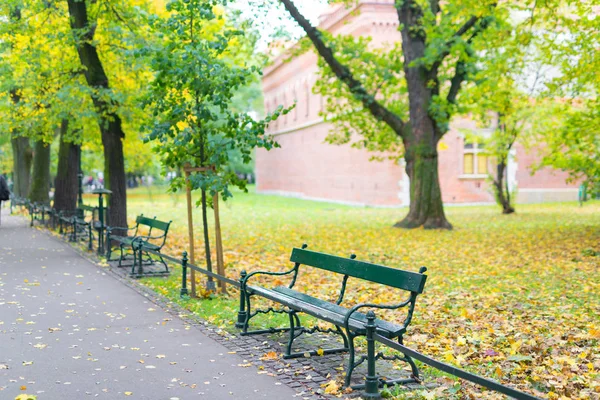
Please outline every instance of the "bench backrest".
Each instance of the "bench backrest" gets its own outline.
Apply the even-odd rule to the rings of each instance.
[[[151,228],[152,229],[158,229],[163,231],[166,233],[168,230],[171,223],[172,222],[166,222],[158,220],[155,218],[151,218],[145,217],[141,215],[136,218],[136,223],[138,226],[141,225],[147,226]]]
[[[292,252],[290,260],[295,263],[309,266],[385,285],[417,293],[422,293],[428,275],[396,269],[348,258],[340,257],[298,248],[294,248]]]

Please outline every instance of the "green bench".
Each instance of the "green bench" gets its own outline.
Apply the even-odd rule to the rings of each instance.
[[[88,241],[88,248],[92,250],[93,234],[93,229],[99,230],[100,223],[99,220],[99,208],[97,207],[83,204],[72,210],[66,210],[54,211],[55,220],[58,220],[59,224],[59,233],[64,236],[68,235],[70,242],[76,242],[81,239]],[[107,215],[107,208],[105,207],[105,215]]]
[[[25,208],[29,209],[31,204],[27,198],[20,197],[13,194],[11,194],[10,203],[10,213],[13,214],[13,208],[18,207]]]
[[[401,270],[356,260],[354,255],[347,258],[306,250],[307,245],[293,249],[290,260],[295,266],[288,271],[278,272],[257,271],[247,274],[242,271],[240,307],[236,326],[242,329],[242,335],[289,331],[289,337],[284,358],[304,357],[307,352],[292,352],[294,340],[304,333],[329,332],[341,335],[344,347],[334,349],[308,351],[310,355],[349,352],[349,358],[345,381],[345,386],[350,386],[352,374],[355,368],[367,360],[367,356],[356,357],[354,338],[366,335],[367,314],[359,311],[364,308],[394,310],[406,308],[406,316],[402,323],[394,323],[379,319],[375,320],[377,333],[387,338],[396,340],[402,345],[404,334],[412,319],[417,297],[423,291],[427,276],[423,273],[427,270],[423,266],[418,273]],[[408,299],[398,304],[379,304],[361,303],[348,308],[342,305],[349,277],[382,285],[394,289],[398,289],[408,292]],[[342,275],[340,283],[340,291],[335,301],[324,300],[307,294],[294,289],[301,266],[321,269]],[[289,314],[289,327],[273,328],[252,331],[248,330],[250,321],[254,316],[270,312],[283,312]],[[250,280],[258,275],[281,276],[288,275],[291,279],[290,285],[268,288],[250,284]],[[411,379],[380,380],[380,384],[385,385],[419,382],[419,372],[413,360],[407,355],[397,355],[390,358],[408,362],[412,371]],[[323,330],[318,327],[306,328],[300,322],[299,313],[303,313],[332,324],[334,329]],[[277,310],[273,308],[252,310],[252,296],[259,296],[283,305],[285,309]],[[380,353],[368,362],[385,357]],[[352,388],[359,389],[365,385],[359,385]]]
[[[34,226],[34,221],[37,220],[44,224],[46,223],[45,217],[47,214],[50,219],[54,214],[54,209],[48,204],[44,204],[35,202],[33,203],[29,203],[29,210],[31,221],[29,226]]]
[[[103,217],[104,221],[100,222],[100,209],[96,206],[91,206],[83,204],[83,205],[78,206],[77,213],[71,218],[72,228],[72,241],[78,241],[78,233],[81,233],[88,241],[88,247],[91,251],[94,237],[93,231],[96,231],[99,237],[104,234],[102,232],[107,225],[106,220],[108,216],[109,209],[107,207],[103,207]]]
[[[129,256],[133,256],[133,263],[131,273],[132,276],[141,276],[146,275],[143,270],[143,265],[151,265],[155,263],[152,254],[156,255],[165,268],[164,273],[169,273],[168,266],[160,253],[166,241],[170,225],[172,221],[166,222],[140,215],[136,219],[136,225],[130,228],[114,227],[107,227],[107,261],[118,261],[121,268],[123,262]],[[111,259],[113,242],[119,245],[120,255],[119,259]],[[140,234],[140,227],[146,227],[149,232],[145,235]],[[127,235],[129,231],[133,231],[131,236]],[[115,232],[122,232],[122,235],[115,234]],[[152,234],[158,230],[160,234]],[[127,251],[131,251],[130,255]]]

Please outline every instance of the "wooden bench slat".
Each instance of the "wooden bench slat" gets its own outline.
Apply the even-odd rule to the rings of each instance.
[[[427,277],[426,275],[392,268],[370,263],[312,251],[298,248],[294,248],[290,259],[292,262],[334,272],[393,287],[417,293],[422,294]]]
[[[164,231],[165,231],[169,230],[170,222],[166,222],[142,216],[138,216],[136,219],[136,223],[140,225],[144,225]]]
[[[286,295],[300,302],[306,303],[335,313],[340,316],[339,323],[343,323],[344,318],[349,309],[339,305],[301,293],[284,286],[280,286],[272,289],[272,290]],[[406,328],[401,325],[395,324],[378,318],[376,321],[378,332],[384,336],[389,337],[395,337],[406,331]],[[362,331],[367,321],[366,315],[358,311],[353,313],[351,319],[356,329],[360,328]]]

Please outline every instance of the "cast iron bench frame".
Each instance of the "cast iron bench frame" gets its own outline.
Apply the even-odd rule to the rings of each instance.
[[[13,214],[13,209],[14,207],[18,207],[30,209],[31,205],[30,201],[26,198],[20,197],[15,195],[11,193],[10,202],[10,213]]]
[[[34,221],[37,220],[44,224],[46,223],[45,216],[47,215],[52,219],[55,213],[53,208],[48,204],[39,203],[35,202],[28,202],[29,211],[31,220],[30,224],[31,228],[34,224]]]
[[[69,242],[77,242],[78,237],[81,237],[88,240],[88,249],[92,250],[93,235],[92,228],[97,229],[98,231],[99,222],[95,218],[96,213],[99,211],[98,207],[83,204],[72,210],[62,210],[55,213],[59,221],[59,232],[64,235],[69,235]],[[86,220],[86,212],[92,217],[89,221]],[[105,207],[105,216],[108,211],[108,207]],[[82,232],[82,236],[78,236],[78,232]]]
[[[106,240],[107,246],[107,261],[117,261],[117,259],[111,259],[112,251],[112,242],[119,243],[120,254],[118,267],[122,267],[122,261],[126,259],[127,255],[125,248],[130,246],[133,258],[133,263],[131,273],[132,276],[144,276],[143,265],[152,265],[155,261],[151,256],[149,251],[158,256],[160,262],[164,265],[165,269],[164,273],[169,273],[169,269],[167,264],[160,253],[165,244],[172,221],[166,222],[151,218],[146,217],[142,214],[137,217],[135,226],[131,227],[107,227],[107,236]],[[145,226],[149,227],[148,235],[142,235],[138,234],[140,226]],[[121,236],[112,234],[114,231],[133,232],[132,236]],[[163,232],[162,235],[152,236],[152,231],[156,229]],[[138,266],[138,273],[134,272]],[[143,261],[143,255],[147,257]]]
[[[91,206],[83,204],[77,208],[77,212],[71,219],[72,227],[73,241],[77,241],[77,232],[80,231],[84,232],[85,231],[89,241],[88,247],[91,251],[93,247],[92,243],[94,238],[93,231],[96,230],[100,236],[104,234],[100,231],[107,225],[106,220],[109,214],[109,207],[104,207],[103,214],[105,220],[103,224],[99,219],[100,215],[98,206]],[[89,220],[85,217],[88,212]]]
[[[290,259],[295,265],[290,271],[280,272],[257,271],[246,275],[244,270],[240,280],[241,288],[240,309],[236,326],[242,329],[242,335],[289,331],[289,337],[284,358],[295,358],[305,356],[306,352],[292,353],[293,341],[304,333],[313,333],[317,331],[338,334],[343,338],[344,347],[319,351],[309,351],[310,355],[335,353],[349,351],[349,357],[344,386],[350,386],[352,374],[356,367],[366,361],[373,362],[378,359],[393,359],[408,362],[413,373],[409,379],[380,380],[380,385],[402,384],[420,382],[418,368],[410,356],[406,355],[385,356],[381,353],[374,355],[371,361],[368,356],[362,356],[356,361],[354,338],[366,335],[367,315],[358,311],[364,308],[394,310],[407,307],[407,315],[402,324],[398,324],[379,319],[375,321],[377,333],[389,339],[394,339],[403,345],[403,336],[412,319],[417,297],[423,291],[427,276],[425,267],[421,267],[419,273],[411,272],[356,260],[354,255],[347,258],[306,250],[306,243],[300,248],[293,248]],[[349,308],[341,306],[345,295],[347,282],[350,277],[359,279],[410,292],[409,298],[398,304],[381,304],[361,303]],[[292,289],[296,283],[301,265],[320,269],[343,275],[340,292],[336,301],[332,303]],[[289,317],[289,327],[248,331],[249,323],[254,316],[268,312],[287,313]],[[272,276],[291,275],[290,285],[271,288],[249,285],[249,279],[260,274]],[[323,330],[318,327],[307,328],[302,326],[298,316],[299,312],[307,314],[335,325],[334,329]],[[255,294],[280,304],[286,308],[280,310],[270,309],[251,311],[251,299]],[[354,389],[364,388],[364,385],[355,385]]]

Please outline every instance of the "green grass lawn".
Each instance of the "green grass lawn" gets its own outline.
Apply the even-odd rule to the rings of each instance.
[[[426,265],[429,276],[425,292],[418,300],[414,319],[405,340],[408,345],[424,353],[484,375],[549,398],[580,398],[597,398],[600,388],[600,244],[600,202],[590,202],[581,207],[574,203],[519,205],[515,215],[503,216],[495,206],[447,207],[447,216],[456,228],[452,231],[402,230],[391,227],[406,214],[406,209],[391,209],[356,207],[255,194],[252,190],[249,194],[235,192],[233,198],[220,207],[227,276],[237,278],[241,270],[280,270],[290,267],[289,256],[292,247],[307,243],[310,249],[345,256],[355,253],[359,259],[414,271]],[[186,197],[143,188],[129,192],[128,209],[130,220],[140,213],[173,222],[166,252],[179,256],[187,247]],[[237,305],[236,293],[228,297],[219,296],[204,300],[184,300],[185,306],[217,325],[232,329]],[[301,273],[297,288],[321,297],[334,299],[341,278],[318,272]],[[350,280],[346,305],[371,300],[387,303],[403,299],[401,295],[392,291]],[[177,271],[168,279],[146,279],[145,283],[164,295],[178,301],[180,277]],[[195,209],[197,264],[204,266],[200,210]],[[401,320],[404,315],[388,314],[380,317]],[[266,319],[263,324],[274,323]]]

